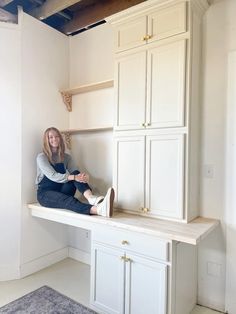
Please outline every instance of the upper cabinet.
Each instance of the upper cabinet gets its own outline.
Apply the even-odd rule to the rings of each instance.
[[[187,39],[178,39],[173,42],[153,44],[147,47],[135,49],[128,52],[119,54],[116,59],[115,68],[116,111],[115,120],[115,129],[120,130],[172,127],[179,127],[184,126],[185,110],[185,87],[187,48]]]
[[[138,16],[122,22],[116,26],[115,35],[115,47],[116,51],[121,51],[140,46],[150,43],[154,41],[159,40],[182,33],[186,31],[186,3],[182,2],[172,6],[167,7],[162,9],[159,8]]]

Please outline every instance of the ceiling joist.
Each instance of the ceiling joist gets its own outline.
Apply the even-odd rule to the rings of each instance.
[[[37,8],[33,9],[30,13],[32,15],[36,18],[42,20],[43,20],[71,6],[76,3],[80,2],[82,0],[47,0],[43,5]]]
[[[2,22],[17,23],[17,16],[1,8],[0,9],[0,21]]]
[[[0,0],[0,8],[2,8],[12,2],[14,1],[12,0]]]
[[[70,34],[75,32],[81,29],[98,22],[111,15],[135,5],[146,0],[118,0],[120,1],[114,0],[109,0],[107,1],[99,1],[92,5],[88,6],[81,10],[76,12],[74,16],[73,20],[67,23],[63,26],[62,31],[66,34]]]

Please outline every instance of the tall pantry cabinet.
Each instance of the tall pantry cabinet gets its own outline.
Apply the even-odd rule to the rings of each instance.
[[[208,6],[206,1],[202,0],[178,1],[149,0],[111,17],[107,20],[114,26],[115,42],[115,99],[116,103],[114,133],[115,152],[114,165],[114,180],[113,184],[116,191],[116,207],[125,211],[158,218],[187,222],[198,216],[199,146],[199,117],[200,95],[199,87],[201,44],[201,24],[202,16]]]

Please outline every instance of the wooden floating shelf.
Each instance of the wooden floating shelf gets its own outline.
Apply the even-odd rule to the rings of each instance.
[[[73,129],[61,130],[61,133],[66,134],[64,133],[74,134],[78,133],[93,132],[104,131],[108,130],[112,130],[113,128],[113,126],[105,126],[107,127],[103,127],[89,128],[77,129]]]
[[[61,92],[72,95],[81,94],[79,93],[84,93],[97,90],[106,88],[113,87],[114,83],[114,80],[106,80],[108,81],[103,81],[91,84],[83,85],[73,88],[59,91]]]
[[[74,134],[80,133],[93,132],[101,132],[111,130],[113,130],[113,126],[107,126],[105,127],[88,128],[80,129],[72,129],[62,130],[60,131],[62,134],[63,135],[66,146],[69,149],[71,149],[71,135]]]
[[[61,94],[64,102],[66,106],[68,111],[71,112],[72,110],[72,95],[89,92],[101,89],[109,88],[114,86],[114,80],[106,80],[108,81],[103,81],[95,83],[85,85],[81,85],[81,86],[69,89],[61,90],[60,91]]]

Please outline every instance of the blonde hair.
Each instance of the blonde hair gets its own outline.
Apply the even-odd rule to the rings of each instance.
[[[54,163],[52,159],[52,151],[49,142],[49,132],[52,131],[56,132],[60,139],[59,147],[58,148],[58,152],[59,162],[63,162],[64,160],[65,150],[65,146],[62,135],[58,129],[54,127],[49,127],[51,128],[46,129],[44,133],[43,140],[43,151],[47,157],[50,163]]]

